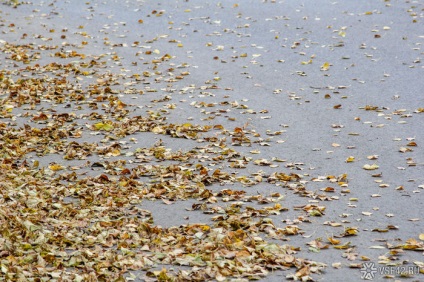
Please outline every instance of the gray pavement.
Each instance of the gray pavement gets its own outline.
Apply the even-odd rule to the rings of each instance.
[[[14,118],[3,116],[0,120],[15,128],[28,124],[34,127],[45,126],[30,119],[32,115],[53,108],[56,113],[76,113],[75,127],[81,127],[81,138],[74,140],[108,146],[114,142],[122,142],[119,156],[94,154],[83,160],[63,161],[63,151],[40,156],[30,152],[28,159],[46,167],[52,162],[81,167],[77,172],[80,178],[109,172],[102,167],[84,167],[85,163],[125,160],[135,166],[135,148],[149,148],[161,140],[165,147],[186,152],[209,144],[205,137],[225,138],[228,146],[247,158],[245,169],[232,166],[230,161],[220,162],[205,158],[187,162],[194,166],[199,162],[212,171],[218,168],[234,175],[261,176],[263,180],[249,186],[239,182],[207,186],[216,193],[223,189],[244,190],[248,196],[282,194],[280,204],[289,210],[268,216],[279,229],[296,223],[302,232],[279,241],[262,234],[265,240],[300,248],[295,256],[327,264],[321,274],[312,273],[311,277],[317,281],[359,281],[363,279],[362,263],[371,262],[379,269],[368,278],[378,281],[388,278],[394,280],[423,281],[423,273],[401,278],[395,274],[377,272],[424,265],[423,233],[424,145],[424,69],[423,65],[424,23],[424,3],[420,1],[199,1],[35,1],[17,6],[1,5],[1,71],[11,71],[14,80],[27,76],[44,77],[42,72],[23,72],[24,67],[51,63],[86,62],[100,57],[103,65],[81,69],[84,73],[68,73],[65,78],[83,93],[110,75],[114,77],[110,88],[127,107],[130,117],[158,113],[170,124],[186,123],[227,129],[229,133],[241,127],[251,141],[239,146],[220,130],[208,132],[192,140],[145,132],[137,132],[117,140],[102,141],[107,133],[94,134],[86,127],[96,122],[83,117],[92,113],[89,105],[70,100],[62,105],[43,100],[32,109],[24,105],[13,109]],[[192,209],[193,205],[202,203],[202,198],[190,198],[186,200],[165,201],[144,199],[137,207],[151,211],[154,224],[165,228],[193,223],[215,224],[211,219],[215,215]],[[274,172],[294,173],[302,177],[298,185],[304,185],[309,195],[281,184],[267,182]],[[31,45],[28,62],[11,58],[12,54],[7,52],[6,44]],[[282,281],[296,269],[272,272],[260,281]],[[415,250],[391,251],[390,245],[403,245],[412,238],[418,241]],[[326,206],[322,216],[310,216],[301,207],[308,205]],[[334,248],[326,239],[332,236],[351,246],[348,250]],[[73,50],[86,56],[63,58],[52,55],[59,51],[68,54]],[[135,271],[125,275],[142,282],[146,271]],[[329,245],[328,249],[313,248],[308,243],[317,239]],[[153,166],[180,162],[170,160],[162,162],[153,157],[147,159]],[[337,238],[349,227],[355,227],[355,236]],[[171,58],[154,67],[151,61],[166,54]],[[244,202],[243,206],[264,207],[254,202]],[[107,107],[100,107],[99,113],[110,116]],[[0,100],[11,94],[3,87]],[[226,207],[232,204],[221,200],[216,205]],[[38,46],[58,46],[54,51]],[[165,266],[178,270],[179,266]]]

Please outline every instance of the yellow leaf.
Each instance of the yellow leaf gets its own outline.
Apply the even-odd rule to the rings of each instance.
[[[372,165],[367,164],[363,166],[363,169],[368,170],[375,170],[379,168],[380,167],[376,164],[372,164]]]
[[[312,64],[312,60],[308,60],[310,61],[302,61],[301,64],[303,65]]]
[[[346,249],[350,248],[350,242],[348,242],[342,245],[340,245],[332,246],[336,249]]]
[[[171,280],[169,276],[168,277],[166,268],[163,268],[157,275],[158,281],[169,281]]]
[[[113,125],[109,124],[104,124],[102,127],[103,130],[107,131],[111,131],[113,129]]]
[[[13,105],[6,105],[4,106],[6,111],[6,112],[11,113],[14,107]]]
[[[424,241],[424,233],[422,233],[419,235],[419,239],[423,241]]]
[[[113,125],[109,124],[105,124],[105,123],[100,122],[95,124],[94,123],[94,128],[98,130],[102,130],[109,131],[113,129]]]
[[[63,170],[65,167],[59,164],[51,164],[50,166],[49,164],[49,169],[51,169],[53,171]]]
[[[405,244],[406,245],[402,245],[401,248],[405,250],[414,250],[418,248],[418,247],[417,245]]]
[[[111,153],[112,156],[119,156],[121,154],[120,150],[116,148],[117,149],[112,150]]]
[[[347,163],[354,162],[355,161],[355,157],[351,156],[349,156],[346,160]]]
[[[329,237],[327,238],[330,243],[334,245],[336,245],[340,244],[341,241],[337,239],[334,239],[333,237]]]
[[[118,100],[116,104],[116,109],[120,110],[126,107],[128,105],[122,102],[123,101]]]
[[[349,227],[345,229],[344,235],[347,236],[357,235],[358,231],[357,228],[351,227]]]
[[[206,225],[202,225],[200,226],[203,231],[206,232],[210,230],[210,226]]]
[[[329,69],[330,65],[328,62],[326,62],[320,67],[322,68],[320,69],[325,71]]]
[[[370,160],[374,160],[378,159],[379,156],[377,155],[371,155],[366,157]]]
[[[326,187],[319,190],[321,190],[327,192],[333,192],[336,190],[332,187]]]
[[[164,131],[164,130],[161,126],[157,126],[153,128],[152,131],[152,132],[157,134],[159,133],[163,133]]]
[[[99,122],[97,123],[96,123],[93,125],[95,129],[100,130],[102,130],[104,123]]]

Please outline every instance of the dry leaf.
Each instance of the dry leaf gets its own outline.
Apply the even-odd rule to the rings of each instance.
[[[363,166],[363,169],[368,170],[375,170],[379,168],[379,167],[377,164],[373,164],[369,165],[371,164],[367,164]]]

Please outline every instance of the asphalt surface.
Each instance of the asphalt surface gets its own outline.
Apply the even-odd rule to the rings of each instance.
[[[120,57],[119,61],[108,60],[105,70],[120,77],[122,85],[132,73],[142,73],[146,50],[174,56],[174,67],[190,73],[184,79],[173,82],[159,81],[155,84],[144,85],[145,96],[123,95],[122,101],[136,105],[136,113],[146,113],[150,100],[170,94],[175,107],[166,116],[169,122],[208,125],[222,125],[229,128],[241,127],[258,132],[264,141],[248,146],[236,146],[237,150],[258,159],[278,158],[284,160],[275,167],[250,166],[243,170],[226,167],[221,168],[242,174],[263,171],[264,175],[277,171],[293,172],[302,175],[308,190],[319,191],[329,185],[327,181],[316,181],[331,176],[347,175],[342,186],[335,183],[334,201],[317,202],[326,206],[324,216],[309,218],[311,223],[299,223],[303,235],[290,237],[287,243],[301,248],[297,256],[328,264],[323,274],[312,276],[318,281],[360,281],[363,273],[351,265],[363,262],[360,256],[366,256],[375,264],[388,254],[388,249],[374,247],[403,242],[424,233],[423,215],[424,201],[424,68],[423,64],[424,24],[424,3],[420,1],[219,1],[33,1],[15,8],[5,5],[0,6],[1,32],[0,39],[7,42],[58,45],[64,50],[72,50],[95,56]],[[190,223],[211,223],[210,216],[199,211],[188,211],[196,199],[166,205],[161,201],[145,201],[140,206],[152,212],[155,224],[167,227]],[[315,203],[311,198],[300,197],[289,190],[264,182],[251,187],[236,186],[254,195],[278,192],[285,196],[281,203],[290,210],[271,217],[276,225],[286,226],[284,220],[293,220],[305,214],[294,207]],[[309,249],[308,242],[317,238],[325,240],[331,234],[341,234],[346,226],[358,227],[358,234],[342,241],[350,241],[357,256],[350,259],[340,250],[332,248],[316,251]],[[148,133],[138,133],[138,147],[149,146],[161,139],[168,148],[188,150],[198,145],[195,140],[175,139]],[[412,267],[416,261],[423,263],[423,251],[406,250],[396,261]],[[225,106],[195,107],[201,103],[219,103],[223,101],[236,102],[246,108]],[[263,281],[283,281],[289,270],[269,274]],[[39,160],[44,166],[53,160],[60,162],[62,158],[53,154]],[[58,60],[53,57],[41,57],[38,64]],[[376,233],[373,229],[386,229],[390,224],[398,228]],[[17,127],[27,122],[21,116],[15,121]],[[377,164],[379,169],[367,170],[362,166]],[[91,82],[86,76],[78,82],[84,86]],[[407,280],[423,281],[422,273]],[[100,136],[83,135],[91,142]],[[267,132],[281,131],[281,135],[269,136]],[[340,227],[331,227],[328,222],[342,223]],[[377,273],[372,279],[383,280],[383,275]],[[12,68],[5,60],[0,68]],[[95,175],[101,172],[91,170],[86,173]],[[149,87],[159,89],[153,93],[148,92]],[[260,154],[249,154],[253,150],[259,150]],[[332,264],[341,262],[338,270]],[[216,85],[214,89],[205,89],[209,85]],[[223,187],[211,187],[217,191]]]

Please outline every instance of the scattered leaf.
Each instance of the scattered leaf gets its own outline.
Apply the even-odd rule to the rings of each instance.
[[[363,166],[363,169],[368,170],[375,170],[379,168],[379,167],[377,164],[373,164],[369,165],[371,164],[367,164]]]

